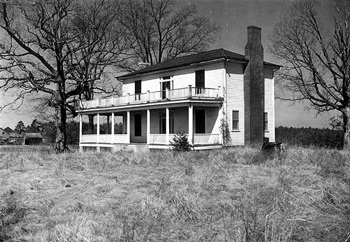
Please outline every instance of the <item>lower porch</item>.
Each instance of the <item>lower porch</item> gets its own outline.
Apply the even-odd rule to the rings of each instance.
[[[86,114],[80,114],[80,150],[91,148],[96,148],[98,152],[102,149],[112,149],[112,151],[123,150],[132,150],[136,151],[154,149],[172,149],[171,143],[177,132],[184,133],[195,150],[202,149],[215,149],[223,147],[219,130],[219,121],[221,116],[220,107],[214,106],[189,105],[184,107],[170,107],[128,111],[114,111],[106,113]]]

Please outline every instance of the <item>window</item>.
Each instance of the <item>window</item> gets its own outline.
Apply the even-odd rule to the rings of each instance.
[[[159,84],[161,84],[161,91],[162,99],[166,99],[167,97],[166,91],[167,89],[171,89],[171,77],[169,76],[166,76],[162,77],[162,79],[163,81]]]
[[[195,133],[205,133],[205,109],[199,109],[195,111]]]
[[[141,114],[134,114],[134,135],[137,136],[142,136],[142,121]]]
[[[135,101],[140,100],[141,88],[141,80],[137,81],[135,81]]]
[[[170,81],[165,81],[163,82],[162,83],[162,99],[166,99],[167,98],[166,95],[167,95],[166,92],[167,89],[170,89]]]
[[[268,131],[268,113],[266,112],[264,112],[264,131]]]
[[[196,77],[195,84],[195,91],[196,89],[195,93],[198,94],[202,93],[205,91],[203,90],[205,87],[205,71],[203,70],[199,70],[195,72],[195,79]]]
[[[166,113],[164,112],[160,112],[159,115],[159,123],[160,121],[159,128],[159,133],[162,134],[166,134]],[[172,111],[170,111],[169,116],[169,122],[170,128],[169,133],[172,134],[174,133],[174,116]]]
[[[234,111],[236,110],[232,111],[232,130],[239,130],[239,111]]]

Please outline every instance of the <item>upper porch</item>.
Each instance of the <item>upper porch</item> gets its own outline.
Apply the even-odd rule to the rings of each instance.
[[[128,94],[124,96],[104,98],[91,100],[87,101],[82,101],[80,104],[80,110],[86,110],[98,108],[123,107],[130,105],[141,104],[156,103],[164,101],[177,101],[189,99],[200,100],[208,100],[206,101],[215,100],[219,100],[223,98],[223,87],[213,88],[202,88],[192,87],[190,84],[187,88],[170,89],[166,89],[162,91],[158,91],[152,92],[148,91],[145,93],[132,94]]]

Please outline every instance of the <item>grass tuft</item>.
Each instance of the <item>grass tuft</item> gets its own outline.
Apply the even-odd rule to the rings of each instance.
[[[143,153],[118,152],[114,154],[107,152],[96,152],[55,154],[38,147],[34,149],[25,148],[14,150],[8,148],[0,150],[0,229],[0,241],[201,241],[262,241],[266,242],[289,241],[347,241],[350,230],[350,192],[349,167],[350,153],[345,151],[291,147],[287,151],[277,154],[267,154],[253,148],[230,148],[221,150],[184,152],[158,151]]]

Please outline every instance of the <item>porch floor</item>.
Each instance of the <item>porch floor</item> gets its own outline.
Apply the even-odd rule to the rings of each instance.
[[[171,150],[173,146],[169,145],[163,145],[151,144],[141,143],[119,144],[106,144],[98,143],[100,144],[94,143],[96,144],[88,143],[82,143],[78,146],[80,146],[80,152],[83,152],[84,148],[96,149],[97,153],[101,151],[101,148],[106,149],[111,149],[112,152],[122,151],[139,152],[146,152],[150,150]],[[193,150],[206,150],[221,149],[223,145],[217,144],[208,144],[204,145],[202,144],[198,144],[193,146]]]

